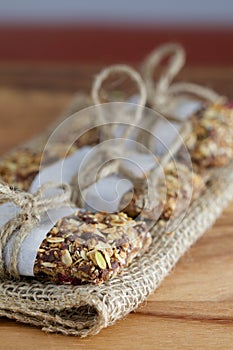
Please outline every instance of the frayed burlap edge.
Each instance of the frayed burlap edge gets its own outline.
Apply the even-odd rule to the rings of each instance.
[[[193,203],[188,213],[173,235],[159,234],[154,231],[154,237],[152,245],[148,253],[134,261],[129,268],[125,269],[122,275],[113,279],[109,283],[98,286],[60,286],[49,284],[42,284],[36,281],[24,280],[20,282],[9,280],[0,282],[0,315],[22,322],[41,327],[45,332],[58,332],[68,335],[74,335],[83,337],[96,334],[103,328],[113,324],[135,309],[145,300],[148,295],[154,291],[169,273],[179,259],[187,250],[215,221],[222,211],[233,198],[233,163],[227,167],[213,172],[213,181],[201,198]]]

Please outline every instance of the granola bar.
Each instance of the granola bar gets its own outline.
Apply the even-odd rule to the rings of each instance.
[[[123,197],[121,204],[121,210],[131,217],[134,218],[139,218],[142,220],[155,220],[155,218],[162,220],[167,220],[179,216],[186,208],[189,203],[190,198],[192,202],[196,198],[203,192],[207,178],[207,176],[201,176],[192,171],[185,164],[170,162],[164,169],[165,182],[160,179],[158,181],[154,186],[155,198],[154,205],[149,205],[150,210],[144,208],[146,195],[147,197],[148,188],[136,187],[133,194],[129,192]],[[124,205],[129,201],[125,208]],[[132,197],[129,202],[130,195]]]
[[[230,104],[213,104],[208,107],[200,110],[194,115],[191,118],[193,129],[187,141],[187,145],[194,163],[195,163],[200,167],[210,167],[223,166],[229,163],[233,156],[233,106]]]
[[[205,174],[205,176],[201,176],[192,170],[187,166],[181,163],[170,162],[165,169],[165,181],[166,179],[165,187],[161,187],[161,192],[165,191],[166,195],[163,204],[163,210],[161,214],[160,219],[164,220],[168,220],[179,216],[186,209],[189,204],[201,195],[205,188],[206,182],[208,178],[208,174]]]
[[[34,151],[27,148],[22,148],[13,151],[5,156],[0,162],[0,179],[4,181],[10,185],[14,186],[21,190],[28,190],[31,183],[39,171],[41,159],[41,152]]]
[[[101,131],[99,127],[92,127],[92,120],[88,116],[88,111],[87,113],[87,118],[71,118],[66,128],[56,128],[56,139],[48,146],[44,147],[48,140],[49,134],[53,132],[56,125],[54,126],[44,134],[40,136],[33,142],[29,142],[25,145],[18,148],[10,152],[2,158],[0,160],[0,179],[9,184],[21,190],[29,190],[31,184],[36,175],[39,173],[39,170],[59,160],[69,156],[84,146],[90,145],[95,145],[99,143]],[[84,95],[79,98],[75,99],[76,103],[71,105],[67,112],[67,117],[83,108],[87,107],[91,105],[91,99]]]
[[[21,190],[27,191],[30,187],[33,180],[42,168],[51,164],[61,158],[64,153],[64,145],[58,145],[45,153],[41,164],[43,151],[38,151],[28,148],[20,148],[13,151],[8,154],[2,159],[0,161],[0,179],[13,186]],[[73,146],[67,154],[67,157],[74,152],[75,148]]]
[[[66,151],[65,143],[61,141],[61,143],[54,144],[50,147],[45,149],[45,151],[32,149],[28,147],[22,147],[15,150],[9,153],[3,158],[0,161],[0,179],[7,183],[16,187],[21,190],[28,191],[33,180],[40,170],[46,167],[59,160],[69,156],[82,147],[86,144],[91,145],[98,141],[94,136],[94,131],[89,131],[87,135],[85,134],[80,138],[71,146],[67,152]],[[87,137],[90,141],[88,143]]]
[[[147,250],[151,242],[151,236],[144,221],[136,222],[125,214],[121,212],[116,214],[99,213],[93,214],[89,212],[79,210],[75,214],[60,219],[47,235],[46,239],[42,243],[37,255],[34,267],[34,274],[37,279],[44,281],[49,281],[60,284],[71,284],[78,285],[84,283],[92,283],[97,284],[108,280],[117,274],[137,256],[141,254]]]

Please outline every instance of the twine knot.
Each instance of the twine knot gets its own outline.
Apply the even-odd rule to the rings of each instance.
[[[0,277],[4,277],[7,273],[4,261],[4,250],[12,235],[17,232],[12,249],[12,253],[9,266],[9,274],[15,278],[19,277],[18,268],[18,257],[21,245],[24,240],[31,231],[31,230],[37,226],[40,221],[43,214],[49,209],[53,209],[63,207],[70,204],[71,190],[69,185],[52,183],[48,182],[40,187],[38,191],[34,194],[29,193],[15,189],[6,184],[0,183],[0,202],[12,202],[21,209],[19,213],[0,228]],[[60,192],[53,196],[46,196],[46,190],[57,190]],[[58,190],[64,191],[62,193]]]

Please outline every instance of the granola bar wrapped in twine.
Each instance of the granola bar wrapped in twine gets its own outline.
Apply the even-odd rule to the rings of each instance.
[[[225,97],[220,96],[211,89],[191,83],[185,82],[181,82],[171,83],[184,64],[185,58],[185,53],[183,48],[178,44],[170,43],[161,46],[158,50],[154,50],[145,61],[142,67],[143,75],[144,76],[148,95],[148,104],[153,108],[158,108],[165,116],[172,115],[173,120],[186,121],[188,118],[192,124],[192,131],[186,140],[186,144],[189,150],[193,162],[201,168],[220,166],[228,164],[233,155],[233,137],[232,133],[233,119],[232,105],[227,102]],[[168,64],[163,75],[154,84],[153,73],[163,58],[171,56]]]
[[[65,201],[62,193],[60,198],[56,188],[52,188],[56,195],[49,198],[44,189],[52,190],[47,182],[34,194],[38,184],[49,178],[52,179],[59,174],[61,164],[65,169],[63,179],[67,188],[71,176],[78,170],[78,166],[89,149],[88,147],[82,147],[62,162],[58,161],[51,166],[44,169],[33,181],[29,189],[30,194],[18,192],[6,186],[1,185],[0,202],[7,199],[20,207],[22,212],[15,217],[7,217],[15,207],[10,207],[3,204],[1,208],[3,220],[0,216],[0,223],[2,227],[0,235],[2,244],[1,249],[2,257],[5,256],[5,264],[0,271],[0,275],[7,275],[7,271],[12,276],[34,276],[44,282],[47,280],[51,282],[77,284],[90,282],[95,283],[100,283],[107,280],[117,274],[137,256],[147,250],[151,242],[151,236],[145,223],[133,220],[124,213],[110,214],[100,212],[95,214],[80,210],[73,205],[69,209],[69,202]],[[116,66],[111,69],[129,74],[139,85],[141,92],[141,98],[140,103],[145,104],[146,98],[145,88],[138,73],[129,67],[123,66]],[[114,193],[115,187],[114,182],[109,188],[105,187],[105,192],[111,192],[112,185]],[[137,108],[136,113],[136,122],[142,117]],[[113,151],[105,147],[104,150],[112,156]],[[87,163],[87,175],[90,171],[88,166],[90,159]],[[86,186],[89,178],[85,176]],[[118,169],[114,166],[114,170],[118,173]],[[129,133],[128,127],[124,133]],[[119,178],[115,178],[116,185]],[[97,203],[102,199],[97,198]],[[117,205],[114,211],[118,211]]]
[[[121,275],[115,277],[108,282],[98,286],[92,285],[73,286],[65,285],[56,285],[49,283],[43,283],[33,280],[22,279],[21,281],[5,280],[0,283],[0,315],[41,327],[46,332],[60,332],[66,335],[78,335],[82,337],[96,334],[103,328],[113,324],[133,310],[145,300],[147,296],[155,290],[185,252],[214,222],[233,197],[233,164],[231,160],[224,168],[211,169],[211,181],[203,194],[192,203],[185,217],[172,235],[159,232],[156,227],[150,229],[153,239],[149,251],[132,262],[130,266],[124,269]]]

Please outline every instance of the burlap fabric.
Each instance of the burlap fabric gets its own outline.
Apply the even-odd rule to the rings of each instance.
[[[149,252],[142,257],[135,260],[129,268],[125,269],[122,275],[113,279],[109,283],[98,286],[91,285],[81,286],[60,286],[24,280],[17,282],[8,280],[0,282],[0,316],[5,316],[22,322],[41,327],[46,332],[58,332],[68,335],[84,336],[97,334],[103,328],[111,325],[135,309],[145,300],[148,295],[154,291],[169,273],[179,259],[187,250],[215,221],[222,211],[233,198],[233,162],[227,167],[213,172],[212,182],[202,197],[195,201],[190,208],[186,216],[172,235],[153,233],[154,237]]]

